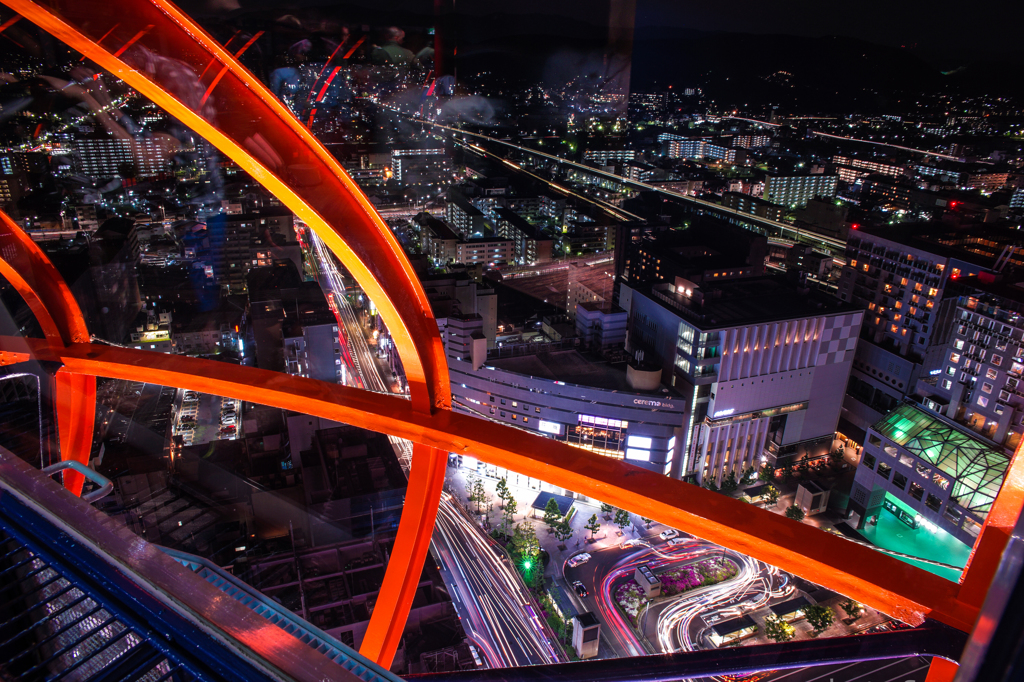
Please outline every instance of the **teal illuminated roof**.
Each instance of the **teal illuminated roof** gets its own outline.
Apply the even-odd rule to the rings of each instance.
[[[952,500],[969,511],[984,514],[988,512],[1003,482],[1010,458],[1001,451],[992,448],[985,442],[912,404],[903,404],[872,427],[874,431],[953,478]]]

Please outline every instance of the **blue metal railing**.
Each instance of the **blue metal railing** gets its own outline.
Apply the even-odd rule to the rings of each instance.
[[[272,600],[207,559],[165,547],[158,547],[176,561],[226,594],[313,649],[325,655],[366,682],[402,682],[400,678],[361,657],[357,652],[296,615],[278,603]]]
[[[170,556],[131,533],[117,520],[99,511],[0,447],[0,678],[26,680],[67,680],[96,682],[158,681],[265,682],[401,682],[397,678],[202,559],[186,555]]]

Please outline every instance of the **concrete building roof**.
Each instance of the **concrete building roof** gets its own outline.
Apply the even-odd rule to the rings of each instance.
[[[592,360],[575,350],[569,349],[503,358],[489,358],[486,364],[517,374],[580,385],[599,389],[628,391],[634,393],[645,393],[628,386],[625,364],[612,365],[607,362]]]
[[[720,637],[725,637],[756,625],[755,621],[748,616],[743,616],[729,620],[713,625],[711,629]]]
[[[813,289],[805,289],[781,276],[765,276],[712,282],[701,286],[703,301],[676,293],[674,285],[663,283],[650,286],[654,300],[669,303],[669,308],[681,311],[686,320],[700,329],[707,330],[859,311],[859,307]]]
[[[809,601],[805,596],[801,596],[769,607],[773,614],[780,616],[785,616],[810,605]]]

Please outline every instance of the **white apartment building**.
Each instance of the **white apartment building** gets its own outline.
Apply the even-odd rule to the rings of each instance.
[[[708,283],[705,289],[679,277],[674,284],[659,283],[636,290],[622,284],[619,305],[630,311],[627,351],[661,363],[671,385],[691,404],[689,424],[673,476],[718,485],[732,472],[739,477],[746,468],[758,469],[765,463],[781,466],[806,457],[815,458],[827,454],[836,430],[864,314],[855,307],[800,288],[775,276]]]
[[[835,196],[838,178],[834,175],[813,174],[802,176],[770,176],[766,178],[763,198],[773,203],[793,207],[802,207],[817,196],[828,197]]]

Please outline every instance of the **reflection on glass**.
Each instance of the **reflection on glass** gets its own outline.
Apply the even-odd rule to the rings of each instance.
[[[139,91],[26,21],[0,15],[5,63],[0,78],[0,204],[50,259],[82,311],[93,343],[207,360],[268,371],[406,399],[415,389],[397,350],[404,337],[384,320],[431,308],[423,329],[440,331],[454,410],[738,498],[956,580],[1008,468],[1006,453],[946,422],[964,420],[986,439],[1016,443],[1020,419],[971,412],[969,388],[942,417],[911,417],[898,389],[920,377],[928,327],[891,300],[910,281],[896,271],[879,287],[882,256],[908,272],[916,261],[852,238],[869,175],[932,177],[908,160],[869,161],[831,141],[809,150],[803,116],[779,124],[779,110],[735,110],[705,94],[707,73],[669,86],[633,64],[634,3],[611,0],[591,5],[561,35],[552,14],[509,8],[500,20],[444,2],[397,8],[243,8],[215,2],[194,13],[216,44],[198,42],[155,5],[118,17],[97,0],[53,3],[93,41],[159,87]],[[889,617],[745,555],[464,453],[450,453],[441,507],[395,670],[407,673],[562,662],[582,655],[600,639],[601,655],[623,656],[769,642],[747,619],[778,621],[783,634],[844,636],[883,625]],[[412,446],[406,441],[297,412],[143,381],[99,380],[90,465],[116,482],[100,508],[152,543],[209,560],[344,643],[359,648],[380,597],[406,501]],[[33,362],[0,375],[0,445],[40,467],[59,460],[52,367]],[[0,336],[42,338],[42,326],[14,286],[3,282]],[[916,369],[870,368],[857,352],[868,340]],[[913,291],[939,300],[941,267],[918,266]],[[418,278],[423,300],[370,298]],[[925,424],[949,429],[951,448],[920,440]],[[835,622],[812,628],[807,608],[822,604]],[[846,118],[828,116],[814,123],[848,137]],[[258,93],[225,55],[235,57],[271,94]],[[1015,378],[991,398],[1010,413]],[[836,432],[850,401],[863,403],[858,424],[846,423]],[[930,355],[959,364],[964,341]],[[390,233],[367,231],[367,215],[380,216]],[[352,258],[334,256],[337,235],[353,249]],[[996,382],[1003,356],[992,356],[986,378]],[[760,79],[790,88],[788,70]],[[890,322],[863,320],[862,309],[879,310]],[[17,271],[9,242],[0,249]]]

